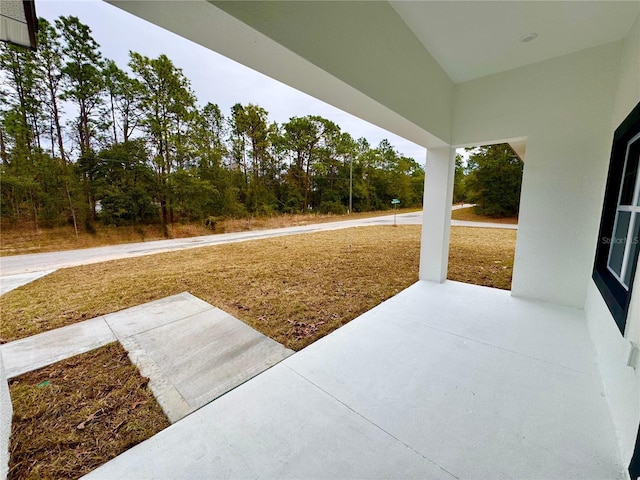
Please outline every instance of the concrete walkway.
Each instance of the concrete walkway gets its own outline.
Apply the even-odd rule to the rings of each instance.
[[[7,378],[11,378],[115,341],[119,340],[143,375],[150,378],[149,386],[171,422],[176,421],[284,359],[293,352],[251,328],[239,320],[188,293],[183,293],[2,345],[0,349]]]
[[[626,479],[584,314],[580,310],[510,297],[510,292],[452,282],[437,283],[419,282],[394,297],[90,473],[87,479],[262,478],[269,479],[344,478],[499,479]]]

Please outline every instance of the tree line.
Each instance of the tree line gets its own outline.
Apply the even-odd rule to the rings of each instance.
[[[521,186],[524,164],[507,143],[465,149],[469,155],[465,162],[461,155],[456,155],[453,197],[454,203],[473,203],[476,214],[499,218],[518,216],[519,210]]]
[[[153,59],[131,51],[127,71],[102,55],[89,27],[75,17],[59,17],[53,24],[40,17],[37,52],[6,44],[0,44],[0,208],[2,219],[11,223],[32,222],[36,228],[73,224],[76,230],[92,231],[96,222],[111,225],[161,223],[166,227],[174,222],[205,221],[212,218],[254,216],[301,212],[345,213],[349,208],[351,182],[353,211],[388,209],[393,198],[400,198],[403,206],[420,206],[425,172],[414,159],[401,155],[386,139],[374,148],[363,138],[355,139],[330,120],[314,115],[294,117],[282,125],[270,121],[266,110],[258,105],[237,103],[226,116],[214,102],[200,106],[188,78],[165,54]]]

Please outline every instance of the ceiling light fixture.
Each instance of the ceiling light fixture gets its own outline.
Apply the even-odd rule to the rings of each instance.
[[[523,35],[520,39],[520,42],[525,43],[531,42],[531,41],[535,40],[538,36],[538,34],[534,32]]]

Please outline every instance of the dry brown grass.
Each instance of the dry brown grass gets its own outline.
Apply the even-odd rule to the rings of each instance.
[[[3,320],[0,325],[0,336],[12,340],[181,292],[185,290],[233,314],[263,333],[293,349],[300,349],[332,331],[416,281],[418,273],[420,226],[366,227],[217,246],[141,257],[61,270],[0,297]],[[74,478],[82,475],[126,449],[168,425],[146,387],[146,380],[135,374],[119,344],[112,345],[106,349],[78,356],[13,380],[10,388],[15,411],[10,478]],[[454,227],[451,233],[449,279],[501,288],[510,288],[516,232],[512,230]]]
[[[415,282],[418,277],[420,226],[395,226],[363,227],[201,248],[114,261],[60,270],[0,297],[3,320],[0,326],[0,339],[10,341],[186,291],[230,313],[289,348],[298,350],[330,332]],[[458,227],[452,229],[449,279],[509,289],[515,242],[515,231]]]
[[[359,228],[223,245],[120,260],[60,270],[35,282],[0,297],[0,305],[5,319],[0,326],[0,336],[6,341],[23,337],[178,293],[186,291],[240,318],[253,327],[290,348],[298,350],[381,302],[417,280],[420,228],[412,227]]]
[[[448,278],[460,282],[486,286],[503,289],[511,290],[511,284],[517,231],[510,229],[476,228],[464,227],[453,227],[451,233]]]
[[[11,460],[8,479],[73,479],[81,477],[103,463],[167,427],[169,422],[147,386],[147,381],[128,360],[126,353],[117,342],[9,380],[14,412],[10,445]]]
[[[483,222],[506,224],[518,224],[518,217],[496,218],[490,217],[488,216],[478,215],[473,212],[473,207],[469,207],[452,211],[452,219],[464,221]]]
[[[43,228],[36,230],[33,226],[24,224],[13,227],[3,222],[0,238],[0,255],[4,256],[21,254],[40,253],[54,251],[95,247],[112,244],[138,242],[163,238],[162,230],[160,226],[153,225],[137,227],[104,227],[98,226],[94,235],[81,231],[76,238],[73,226],[50,228]]]
[[[165,239],[161,225],[147,225],[118,227],[97,225],[95,235],[81,230],[77,238],[73,226],[35,229],[33,224],[12,225],[3,221],[0,234],[0,256],[47,252],[96,247],[108,245]],[[391,214],[390,210],[382,212],[372,212],[354,213],[350,215],[316,214],[296,214],[247,219],[223,219],[217,222],[214,230],[201,224],[177,224],[168,227],[168,238],[181,238],[241,231],[269,229],[372,217]],[[408,213],[419,209],[399,209],[397,213]]]

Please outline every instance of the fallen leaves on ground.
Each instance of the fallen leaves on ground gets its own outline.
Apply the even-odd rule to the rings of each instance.
[[[26,479],[76,479],[168,426],[169,422],[147,386],[149,380],[140,375],[119,343],[113,343],[93,351],[72,357],[49,366],[11,379],[9,385],[14,411],[10,444],[9,480]]]

